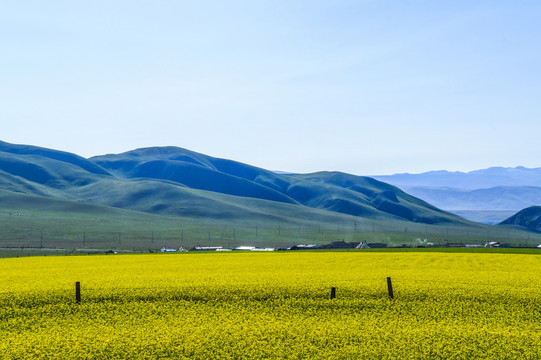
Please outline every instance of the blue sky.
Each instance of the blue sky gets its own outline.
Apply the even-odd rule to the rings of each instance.
[[[541,167],[539,139],[541,128],[541,1],[100,1],[3,1],[0,5],[0,111],[3,141],[35,145],[73,152],[86,157],[150,146],[177,146],[270,169],[298,172],[335,170],[364,175],[418,172],[441,169],[466,171],[493,166]]]

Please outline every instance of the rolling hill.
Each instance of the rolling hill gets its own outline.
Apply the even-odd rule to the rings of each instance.
[[[541,206],[534,206],[522,210],[500,223],[502,225],[516,225],[524,227],[532,230],[537,232],[541,232]]]
[[[238,220],[253,220],[263,218],[275,218],[281,221],[293,221],[298,216],[304,218],[315,216],[314,211],[332,217],[343,215],[375,219],[399,220],[431,224],[446,223],[467,224],[465,220],[440,210],[390,185],[371,178],[333,172],[324,172],[304,175],[294,174],[280,174],[230,160],[216,158],[175,147],[145,148],[118,154],[100,156],[87,159],[69,153],[25,145],[16,145],[0,142],[0,189],[5,191],[57,200],[72,201],[165,215]]]
[[[473,237],[479,242],[488,237],[510,236],[508,231],[471,222],[427,203],[391,185],[372,178],[336,172],[321,172],[309,174],[281,174],[230,160],[217,158],[176,147],[158,147],[138,149],[124,153],[98,156],[87,159],[65,152],[24,145],[16,145],[0,142],[0,244],[21,243],[16,239],[26,239],[35,246],[36,238],[49,240],[56,244],[87,243],[93,237],[95,246],[120,246],[128,236],[134,246],[153,246],[154,238],[183,239],[185,244],[222,242],[242,244],[248,239],[277,245],[297,241],[327,242],[331,240],[366,239],[369,231],[372,241],[425,244],[431,238],[441,243],[452,237],[467,241]],[[524,233],[513,226],[517,238],[525,238]]]
[[[161,183],[176,184],[188,188],[244,198],[251,198],[287,204],[296,205],[300,208],[309,208],[356,216],[371,218],[385,218],[432,224],[439,223],[465,223],[462,219],[440,210],[407,194],[395,187],[371,178],[335,172],[324,172],[306,175],[292,174],[280,174],[234,161],[216,158],[175,147],[137,149],[126,153],[94,157],[89,160],[121,179],[135,181],[146,179]],[[148,195],[156,193],[152,191]]]

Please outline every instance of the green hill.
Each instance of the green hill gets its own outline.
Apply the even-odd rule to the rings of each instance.
[[[159,241],[181,241],[185,244],[245,244],[251,242],[280,246],[301,242],[327,243],[331,241],[354,241],[369,240],[391,244],[423,245],[429,242],[444,243],[453,240],[482,242],[489,237],[513,237],[525,239],[528,234],[515,228],[491,227],[471,222],[441,210],[390,185],[371,178],[335,172],[323,172],[311,174],[280,174],[230,160],[216,158],[174,147],[140,149],[121,154],[107,155],[86,159],[72,154],[30,146],[12,145],[2,142],[0,148],[0,246],[42,246],[49,243],[55,246],[140,247],[156,247]]]
[[[541,232],[541,206],[533,206],[522,210],[500,223],[500,225],[517,225],[537,232]]]
[[[78,167],[89,173],[101,175],[111,175],[102,168],[84,158],[77,155],[65,152],[27,145],[21,145],[11,144],[0,141],[0,153],[26,156],[24,157],[27,158],[51,159],[60,162]],[[5,169],[3,164],[0,168]]]
[[[188,188],[210,191],[217,193],[298,205],[361,217],[398,219],[423,223],[466,223],[463,219],[440,210],[403,192],[397,188],[370,178],[334,172],[325,172],[305,175],[285,174],[278,174],[259,168],[229,160],[216,158],[174,147],[140,149],[121,154],[100,156],[89,159],[101,167],[121,178],[134,180],[144,178],[159,181],[167,181],[182,185]]]
[[[306,188],[319,190],[306,198],[305,205],[319,207],[333,211],[359,216],[390,216],[410,221],[429,224],[448,223],[466,223],[463,219],[438,209],[423,201],[413,197],[393,186],[368,177],[363,177],[335,172],[322,172],[313,174],[299,175],[287,175],[290,177],[303,180]]]

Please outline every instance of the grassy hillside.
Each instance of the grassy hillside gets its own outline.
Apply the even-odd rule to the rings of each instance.
[[[73,165],[93,174],[104,175],[111,175],[102,168],[84,158],[74,154],[61,151],[26,145],[22,145],[12,144],[0,141],[0,153],[3,153],[15,155],[45,159],[51,159],[63,163]]]
[[[74,155],[45,149],[1,143],[0,164],[0,247],[38,247],[159,248],[164,245],[190,247],[197,244],[233,246],[240,245],[289,246],[298,243],[328,243],[332,241],[359,241],[382,242],[392,246],[403,245],[413,246],[451,242],[483,243],[488,239],[499,239],[523,245],[537,242],[535,236],[516,227],[492,227],[470,222],[436,208],[392,186],[370,178],[334,172],[298,175],[280,174],[233,161],[214,158],[173,147],[141,149],[118,155],[108,155],[87,160]]]
[[[312,184],[316,184],[322,187],[338,189],[334,191],[342,194],[341,198],[325,196],[326,192],[322,189],[317,196],[312,197],[309,201],[318,201],[334,211],[349,213],[353,215],[359,215],[354,209],[361,206],[368,206],[378,211],[411,221],[431,224],[442,223],[466,223],[463,219],[438,209],[431,205],[421,200],[407,194],[393,186],[368,177],[362,177],[336,172],[323,172],[314,174],[296,175],[288,175],[291,177],[304,180]]]
[[[301,204],[308,207],[362,217],[398,219],[424,223],[466,223],[463,219],[440,210],[408,195],[395,187],[370,178],[330,172],[303,175],[285,174],[278,174],[262,169],[229,160],[214,158],[179,148],[168,147],[164,148],[149,148],[139,149],[122,154],[93,157],[91,161],[124,179],[138,179],[143,178],[180,184],[191,189],[205,190],[223,194],[261,199],[293,204]]]
[[[100,248],[105,249],[135,249],[139,250],[158,249],[165,245],[171,247],[203,245],[221,245],[227,247],[243,245],[286,247],[301,243],[326,244],[333,241],[363,241],[384,243],[390,246],[414,246],[442,245],[446,243],[484,244],[489,239],[524,246],[533,246],[541,243],[541,235],[524,231],[512,226],[464,225],[449,224],[445,226],[422,224],[398,220],[392,221],[363,218],[308,208],[308,212],[298,212],[295,205],[282,204],[283,208],[273,208],[273,212],[283,214],[282,218],[264,215],[265,209],[259,209],[262,213],[241,219],[221,217],[174,216],[154,214],[105,206],[17,194],[0,191],[0,248],[11,247],[75,248],[86,249]],[[273,202],[268,202],[270,206],[278,206]]]
[[[541,206],[534,206],[522,210],[502,222],[501,221],[501,225],[518,225],[537,232],[541,232]]]

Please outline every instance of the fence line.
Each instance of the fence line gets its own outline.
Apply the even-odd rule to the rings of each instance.
[[[309,289],[303,289],[295,295],[285,292],[283,288],[277,288],[278,292],[255,293],[240,289],[234,288],[229,292],[209,295],[209,292],[199,293],[192,287],[180,288],[171,288],[164,292],[156,291],[156,287],[124,287],[114,286],[105,294],[100,292],[106,290],[102,287],[98,288],[85,286],[82,292],[82,283],[78,280],[75,284],[75,304],[81,304],[86,302],[103,301],[132,301],[136,299],[152,300],[156,301],[161,300],[213,301],[224,300],[220,295],[226,295],[225,299],[232,300],[240,299],[257,300],[300,298],[306,297],[310,291],[314,296],[309,297],[322,299],[324,295],[321,291],[325,286]],[[370,298],[379,297],[384,298],[384,287],[386,281],[387,289],[387,296],[390,300],[411,298],[412,293],[408,290],[408,282],[422,282],[441,285],[457,284],[466,285],[463,289],[497,285],[501,288],[502,284],[484,284],[480,283],[410,279],[401,278],[398,282],[400,290],[398,298],[390,278],[374,277],[369,280],[377,280],[380,292],[363,293]],[[50,304],[46,297],[40,300],[40,296],[50,296],[51,292],[27,293],[2,292],[0,296],[0,301],[7,300],[13,304],[17,304],[17,295],[21,295],[21,299],[33,298],[33,304]],[[345,287],[346,291],[338,293],[338,289],[345,289],[338,286],[332,286],[325,291],[330,300],[342,298],[339,294],[347,294],[343,298],[351,300],[351,286]],[[68,299],[65,295],[65,290],[57,291],[54,303]],[[152,290],[148,293],[134,294],[134,291]],[[512,284],[507,284],[506,289],[516,289]],[[534,295],[533,300],[538,301],[540,294]],[[122,290],[129,290],[131,294],[125,294]],[[97,298],[91,294],[99,293]],[[536,285],[531,289],[539,289]],[[494,297],[503,292],[499,291]],[[441,289],[441,287],[436,287],[432,289]],[[437,295],[442,292],[436,291]]]
[[[541,241],[541,235],[522,231],[512,231],[499,229],[489,230],[466,230],[462,228],[444,227],[432,227],[428,225],[384,226],[374,223],[369,226],[361,226],[359,221],[348,227],[339,225],[335,228],[316,226],[308,227],[279,225],[274,227],[218,225],[206,226],[202,224],[176,230],[161,230],[136,231],[121,229],[114,231],[58,231],[45,228],[25,231],[12,229],[0,230],[0,247],[28,247],[43,248],[49,246],[80,246],[84,247],[101,246],[122,248],[137,247],[145,247],[158,248],[164,245],[177,244],[188,244],[192,246],[198,244],[210,245],[245,244],[249,242],[262,242],[278,244],[321,243],[336,241],[362,241],[379,242],[389,245],[423,246],[430,242],[440,246],[447,243],[469,244],[481,244],[489,240],[512,243],[523,246],[537,246]]]

